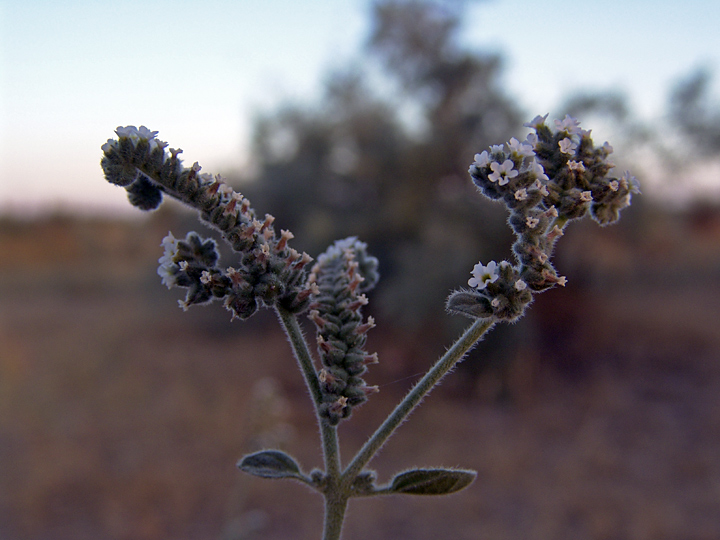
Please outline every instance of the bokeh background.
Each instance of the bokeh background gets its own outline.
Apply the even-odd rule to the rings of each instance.
[[[592,222],[572,223],[557,249],[556,264],[569,286],[540,295],[520,323],[496,329],[404,425],[372,465],[383,481],[407,466],[457,466],[478,469],[478,479],[468,490],[443,498],[395,497],[351,502],[345,538],[571,539],[708,540],[720,538],[720,140],[720,39],[714,25],[720,16],[717,2],[614,1],[569,5],[565,2],[370,0],[358,1],[54,2],[5,0],[0,9],[0,538],[30,540],[311,539],[320,537],[321,499],[295,483],[249,478],[234,469],[238,457],[261,448],[281,448],[293,453],[308,470],[321,464],[317,431],[302,380],[272,313],[264,312],[241,324],[216,304],[183,312],[176,306],[182,292],[164,289],[156,272],[162,236],[202,230],[193,213],[169,202],[148,216],[127,205],[123,191],[102,181],[99,148],[118,125],[148,125],[206,171],[219,173],[295,235],[294,246],[316,256],[335,239],[357,234],[381,262],[382,279],[367,309],[378,322],[367,343],[381,358],[366,379],[382,389],[340,428],[343,452],[349,457],[466,323],[442,310],[448,291],[465,284],[474,263],[511,257],[504,210],[477,195],[466,174],[475,152],[529,132],[521,124],[538,114],[578,116],[599,142],[611,141],[619,170],[631,169],[643,188],[617,225],[602,229]]]

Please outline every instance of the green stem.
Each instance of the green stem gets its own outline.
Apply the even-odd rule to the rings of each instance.
[[[275,306],[283,328],[290,342],[293,353],[297,361],[303,375],[306,384],[312,398],[315,409],[317,415],[319,405],[322,399],[322,395],[320,385],[315,368],[306,340],[295,315],[279,306]]]
[[[325,518],[323,536],[323,540],[340,540],[343,525],[344,517],[348,501],[348,497],[339,491],[339,486],[335,484],[334,494],[326,493],[325,498]]]
[[[495,319],[477,319],[452,346],[411,390],[359,451],[342,474],[343,485],[349,485],[370,461],[399,426],[438,382],[450,371],[495,323]]]
[[[324,540],[339,540],[347,504],[347,496],[343,494],[340,484],[341,476],[341,464],[339,446],[336,427],[330,425],[323,421],[319,413],[319,407],[322,402],[322,394],[320,384],[313,360],[310,354],[308,345],[296,316],[277,305],[276,310],[278,314],[283,328],[291,344],[292,349],[312,398],[315,412],[321,434],[326,478],[326,486],[323,492],[325,499],[325,527]]]

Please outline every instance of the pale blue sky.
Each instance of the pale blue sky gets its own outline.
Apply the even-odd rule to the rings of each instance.
[[[92,204],[104,209],[130,210],[123,193],[102,181],[99,148],[118,125],[145,124],[174,146],[183,147],[186,162],[199,161],[207,172],[226,172],[243,167],[252,111],[269,107],[287,98],[312,99],[328,69],[354,57],[368,31],[368,0],[205,0],[201,2],[160,0],[100,1],[0,0],[0,210],[11,208],[15,213],[34,206]],[[698,66],[710,67],[720,80],[719,2],[715,0],[656,1],[608,0],[593,2],[490,0],[471,5],[464,34],[469,45],[502,52],[506,58],[505,82],[530,116],[554,110],[559,98],[576,89],[619,88],[627,92],[632,102],[646,118],[658,114],[672,80]]]

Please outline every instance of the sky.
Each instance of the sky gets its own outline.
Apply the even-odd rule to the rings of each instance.
[[[21,215],[60,209],[82,212],[133,212],[121,190],[104,182],[99,165],[102,145],[119,125],[147,125],[172,147],[181,147],[187,164],[198,160],[206,172],[227,174],[241,169],[248,163],[248,143],[253,117],[287,100],[308,101],[315,99],[329,70],[357,58],[369,30],[370,0],[203,0],[133,0],[110,2],[102,0],[0,0],[0,211]],[[710,68],[720,80],[720,34],[715,27],[720,18],[720,3],[715,0],[605,0],[601,2],[486,0],[469,5],[462,36],[469,48],[504,55],[503,83],[530,117],[554,110],[561,98],[576,90],[622,90],[641,117],[650,118],[660,114],[670,87],[677,78],[698,67]],[[714,80],[716,95],[720,95],[718,80]]]

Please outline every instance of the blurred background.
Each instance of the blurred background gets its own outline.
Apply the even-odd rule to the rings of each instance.
[[[116,2],[0,1],[0,538],[31,540],[318,539],[322,500],[295,483],[249,478],[234,469],[238,457],[261,448],[282,448],[294,454],[307,470],[321,465],[317,431],[302,380],[271,311],[240,324],[218,305],[181,311],[176,305],[183,292],[163,288],[155,271],[166,232],[209,234],[189,211],[170,201],[148,216],[127,205],[124,191],[103,182],[99,149],[117,125],[147,125],[207,172],[219,173],[296,236],[293,246],[316,257],[335,239],[356,234],[380,260],[382,279],[367,309],[378,322],[367,343],[381,358],[365,378],[382,389],[340,428],[344,454],[349,457],[467,322],[443,312],[447,292],[465,284],[475,262],[512,257],[504,209],[479,197],[466,174],[475,152],[529,132],[521,125],[538,114],[577,116],[598,142],[611,141],[619,170],[631,169],[643,189],[617,225],[602,229],[589,220],[572,224],[558,246],[555,265],[569,286],[539,295],[524,320],[496,329],[403,426],[372,465],[383,482],[407,466],[459,466],[478,470],[478,481],[460,494],[442,498],[399,498],[352,501],[344,539],[720,539],[720,172],[719,4],[710,0],[577,2],[368,0]]]

